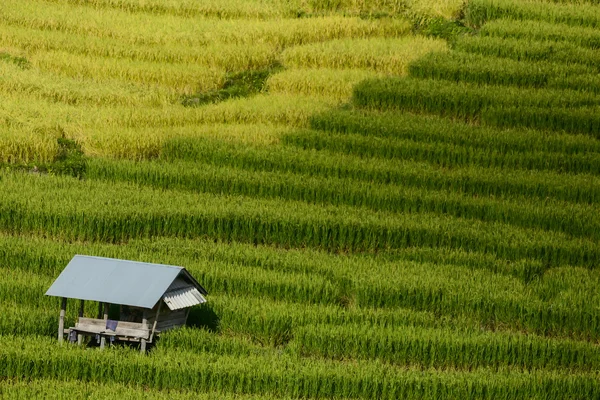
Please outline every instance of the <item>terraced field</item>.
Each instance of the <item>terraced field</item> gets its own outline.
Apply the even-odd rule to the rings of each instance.
[[[600,75],[600,7],[597,1],[489,0],[448,1],[324,0],[3,0],[0,4],[0,398],[449,399],[600,399]],[[75,253],[185,266],[209,290],[208,303],[193,309],[186,328],[164,334],[148,356],[118,345],[104,351],[56,343],[59,303],[44,293]],[[77,313],[74,302],[67,311],[69,327]]]

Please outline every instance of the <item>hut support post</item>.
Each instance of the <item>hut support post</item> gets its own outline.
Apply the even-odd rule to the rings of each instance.
[[[62,343],[64,339],[64,321],[66,310],[67,303],[67,299],[68,298],[64,297],[61,300],[61,306],[59,318],[58,333],[58,339],[59,343]]]
[[[103,304],[104,303],[100,302],[98,304],[98,310],[97,319],[101,319],[102,318],[103,310]]]
[[[150,342],[153,342],[153,339],[157,324],[159,318],[162,305],[164,298],[159,299],[159,303],[157,311],[153,325],[150,337]]]
[[[109,307],[109,303],[104,303],[104,314],[103,314],[105,325],[108,320]],[[101,337],[100,349],[104,349],[106,342],[106,337],[104,336]]]
[[[148,328],[147,319],[147,312],[145,309],[143,312],[142,327],[142,329],[146,329]],[[140,350],[143,355],[146,351],[146,346],[147,342],[146,339],[142,338],[141,341],[141,343]]]
[[[81,318],[84,316],[84,306],[85,302],[84,300],[80,300],[80,305],[79,310],[78,317]],[[77,337],[78,345],[82,345],[83,341],[83,336],[82,334],[78,334]]]

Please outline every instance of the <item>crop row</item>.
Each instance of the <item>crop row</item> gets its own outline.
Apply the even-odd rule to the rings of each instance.
[[[563,23],[575,26],[582,26],[594,28],[600,26],[600,17],[597,11],[597,6],[591,2],[575,2],[571,3],[540,1],[500,0],[474,0],[469,2],[464,11],[465,21],[470,25],[477,28],[482,26],[485,22],[496,19],[505,18],[509,18],[517,20],[539,20],[554,23]]]
[[[431,51],[442,51],[448,48],[444,40],[412,36],[400,38],[384,39],[379,38],[359,39],[343,39],[294,47],[286,49],[281,56],[284,66],[298,68],[365,69],[388,74],[400,75],[406,72],[407,67],[410,62]]]
[[[335,326],[329,325],[305,326],[295,331],[293,346],[298,346],[298,351],[304,355],[315,355],[327,358],[343,359],[348,357],[385,360],[397,364],[416,364],[428,367],[469,369],[481,367],[491,367],[514,366],[526,369],[549,368],[561,368],[595,370],[600,364],[600,354],[594,344],[550,339],[542,339],[529,335],[486,332],[482,333],[409,327],[385,329],[354,325]]]
[[[236,20],[205,18],[185,18],[142,13],[138,14],[118,10],[89,7],[80,3],[67,6],[34,0],[6,0],[0,7],[0,21],[7,24],[45,31],[57,31],[77,35],[113,39],[134,45],[148,44],[201,46],[216,42],[223,44],[255,44],[259,41],[270,43],[280,47],[350,37],[395,36],[408,32],[410,26],[408,22],[400,19],[391,19],[384,21],[376,21],[351,17],[336,16],[316,18],[296,18],[265,20]]]
[[[412,63],[409,68],[410,76],[425,79],[438,79],[454,81],[470,82],[480,84],[505,85],[523,87],[545,87],[555,89],[569,89],[600,93],[600,81],[597,71],[580,65],[570,65],[542,62],[515,61],[510,59],[491,57],[457,51],[453,51],[449,53],[432,53]]]
[[[147,106],[158,106],[170,103],[175,97],[174,90],[155,87],[150,88],[141,84],[136,84],[129,82],[117,82],[113,80],[104,80],[100,83],[74,78],[69,78],[64,76],[39,72],[31,70],[25,71],[7,64],[0,64],[0,92],[12,94],[25,94],[50,101],[75,105],[80,104],[102,105]]]
[[[333,14],[368,16],[372,13],[376,16],[387,15],[396,15],[405,10],[406,5],[384,0],[344,0],[333,2],[326,0],[314,0],[310,2],[299,0],[271,0],[267,2],[260,0],[245,0],[227,1],[215,0],[198,3],[192,0],[181,0],[165,3],[160,0],[151,0],[141,3],[135,0],[51,0],[59,4],[72,4],[79,5],[84,4],[98,8],[112,8],[134,13],[143,13],[177,15],[187,17],[212,17],[226,20],[233,19],[278,19],[282,17],[298,18],[304,16],[318,16]]]
[[[173,236],[180,237],[197,237],[206,235],[217,239],[276,244],[285,247],[317,247],[332,250],[372,251],[410,246],[453,247],[488,252],[496,252],[500,257],[514,260],[529,257],[539,258],[553,265],[567,264],[589,266],[595,265],[600,257],[600,251],[594,241],[583,239],[572,239],[562,233],[518,228],[499,223],[489,223],[429,214],[394,214],[370,211],[346,207],[314,206],[299,202],[272,200],[259,200],[233,196],[220,196],[140,189],[133,185],[82,182],[68,178],[34,177],[6,174],[2,176],[0,226],[11,232],[37,232],[71,239],[113,242],[123,242],[135,237]]]
[[[371,137],[394,139],[404,139],[431,144],[439,144],[446,143],[458,146],[486,149],[494,149],[499,152],[504,151],[506,155],[513,153],[521,153],[522,157],[533,150],[548,153],[564,153],[572,157],[583,155],[595,156],[600,150],[600,143],[595,139],[582,136],[547,134],[547,132],[498,129],[454,122],[438,117],[392,112],[367,112],[359,110],[334,110],[312,116],[310,124],[310,128],[341,134],[358,134]],[[586,163],[581,163],[581,168],[584,173]]]
[[[542,171],[524,171],[495,168],[483,168],[472,166],[463,168],[445,169],[424,163],[396,160],[372,159],[333,153],[326,151],[307,151],[301,152],[293,148],[279,147],[276,152],[271,148],[260,148],[185,138],[175,138],[165,143],[160,154],[161,159],[168,161],[181,160],[194,161],[255,171],[270,171],[289,172],[324,178],[329,177],[348,178],[365,181],[414,187],[426,189],[457,191],[462,193],[479,196],[519,197],[525,196],[543,199],[550,198],[574,202],[593,204],[600,199],[600,192],[596,177],[590,174],[560,174]]]
[[[320,325],[307,325],[293,332],[293,338],[286,349],[289,353],[304,356],[315,356],[331,359],[376,359],[402,365],[416,365],[426,368],[432,367],[439,368],[476,369],[482,367],[513,367],[526,370],[567,368],[571,370],[592,371],[600,364],[600,355],[593,344],[565,340],[549,339],[519,334],[462,331],[414,327],[376,328],[357,325]],[[203,353],[207,352],[226,355],[246,356],[272,352],[270,348],[253,345],[251,341],[212,333],[204,329],[185,329],[164,333],[158,345],[164,349]]]
[[[308,150],[324,150],[334,153],[339,153],[358,156],[365,158],[383,158],[401,160],[423,161],[434,165],[446,167],[463,167],[476,166],[486,168],[495,168],[537,170],[545,170],[563,173],[597,173],[600,169],[600,158],[597,153],[579,154],[574,154],[541,151],[537,149],[527,152],[500,147],[472,147],[468,145],[459,145],[443,143],[415,141],[411,139],[383,138],[350,133],[334,134],[317,131],[302,130],[283,134],[281,141],[285,144]]]
[[[499,19],[487,22],[479,31],[480,36],[488,36],[506,38],[512,38],[536,40],[540,41],[549,40],[560,42],[568,42],[574,45],[596,49],[600,48],[600,33],[594,28],[580,27],[541,21],[520,21],[517,23],[511,19]],[[578,60],[571,60],[575,62]]]
[[[478,116],[484,109],[492,107],[526,106],[535,107],[567,107],[571,108],[600,105],[600,98],[591,94],[564,90],[516,88],[511,87],[488,85],[475,85],[459,82],[450,82],[427,79],[399,78],[385,78],[364,81],[355,87],[354,98],[355,104],[361,107],[391,109],[405,109],[424,112],[429,112],[469,119]]]
[[[159,400],[177,399],[200,400],[219,398],[225,400],[268,400],[283,399],[279,396],[259,395],[246,396],[220,392],[205,392],[201,393],[193,390],[154,390],[147,386],[143,387],[135,384],[125,385],[109,382],[91,382],[79,380],[36,379],[22,378],[4,378],[0,383],[0,396],[7,400],[18,400],[26,398],[43,398],[47,400],[62,400],[66,398],[85,398],[100,399],[117,398],[142,400],[146,399]]]
[[[512,59],[518,61],[552,62],[557,63],[570,64],[586,66],[597,73],[600,60],[600,56],[596,50],[579,46],[576,44],[568,41],[562,42],[558,42],[550,40],[531,40],[516,38],[507,38],[488,36],[463,36],[456,41],[452,47],[456,50],[483,55]]]
[[[429,212],[485,221],[495,221],[528,228],[538,228],[557,231],[588,238],[599,239],[600,225],[595,207],[546,200],[544,204],[526,199],[504,200],[476,198],[446,191],[436,191],[400,186],[369,184],[363,182],[334,178],[314,178],[299,174],[246,171],[233,168],[186,162],[167,163],[90,160],[86,174],[88,178],[116,182],[131,182],[166,189],[182,189],[198,192],[293,200],[317,204],[348,205],[395,213]],[[333,141],[339,143],[334,136]]]
[[[189,94],[217,89],[221,87],[225,80],[225,71],[217,69],[221,66],[194,64],[170,64],[154,62],[75,55],[59,51],[57,52],[38,52],[30,57],[33,65],[43,71],[49,72],[60,78],[74,79],[96,82],[107,82],[116,81],[126,88],[128,83],[145,87],[148,92],[155,86],[162,92],[176,91]],[[244,61],[250,63],[243,68],[259,68],[272,62],[272,55],[268,48],[257,48],[255,52]],[[113,103],[112,105],[124,104],[122,101]],[[227,60],[234,64],[235,60]]]
[[[0,374],[10,377],[25,375],[32,378],[75,379],[90,381],[109,381],[125,384],[148,385],[158,389],[186,389],[222,391],[253,394],[264,393],[309,398],[336,396],[347,398],[397,399],[462,398],[489,399],[544,398],[549,400],[563,398],[594,398],[600,395],[596,374],[571,374],[548,372],[517,373],[509,370],[491,375],[490,370],[480,369],[468,373],[449,371],[440,375],[438,371],[422,371],[407,369],[399,369],[376,362],[349,364],[323,361],[303,360],[287,356],[248,356],[242,361],[236,357],[156,351],[150,357],[140,357],[131,351],[89,352],[69,346],[58,347],[49,340],[34,337],[25,339],[3,336],[0,351]]]
[[[104,57],[128,59],[134,61],[141,61],[163,63],[184,63],[215,67],[228,71],[237,71],[254,66],[263,66],[266,59],[270,62],[274,61],[278,51],[275,46],[265,43],[252,46],[241,44],[211,44],[204,46],[191,47],[178,45],[148,45],[144,44],[133,46],[128,43],[108,38],[98,38],[52,31],[41,31],[34,29],[0,24],[0,39],[7,46],[20,49],[31,53],[43,51],[55,51],[95,57]]]
[[[52,300],[41,295],[74,254],[86,254],[180,265],[184,266],[203,283],[212,296],[209,305],[198,310],[197,321],[210,320],[216,313],[221,329],[250,334],[270,342],[300,326],[322,323],[339,324],[352,323],[395,327],[408,325],[438,327],[501,327],[553,335],[583,338],[595,338],[600,336],[600,317],[594,307],[597,297],[590,294],[599,281],[594,271],[570,267],[550,269],[537,279],[526,284],[511,276],[492,274],[481,266],[473,267],[466,265],[460,258],[452,260],[455,264],[446,264],[445,259],[409,261],[400,256],[392,259],[351,256],[336,256],[306,251],[287,251],[236,244],[231,247],[206,241],[161,240],[135,242],[124,246],[63,244],[59,242],[20,239],[5,239],[0,247],[1,263],[14,269],[13,278],[3,283],[2,300],[8,302],[18,301],[23,305],[54,304]]]
[[[330,97],[340,102],[346,102],[351,98],[354,85],[365,79],[377,77],[377,73],[371,71],[350,69],[346,70],[324,69],[289,69],[271,76],[267,81],[266,88],[270,93],[275,93],[298,94],[306,96],[319,96]]]
[[[158,130],[162,129],[165,138],[169,138],[171,128],[207,124],[231,124],[235,125],[248,124],[306,126],[311,116],[330,107],[333,103],[325,99],[311,98],[273,94],[262,94],[247,98],[241,98],[200,107],[191,108],[178,105],[172,105],[160,107],[118,107],[96,106],[85,104],[74,106],[63,103],[53,103],[46,100],[40,100],[38,94],[28,95],[23,93],[5,95],[0,98],[0,115],[6,126],[34,130],[60,127],[68,137],[76,138],[79,142],[85,143],[87,137],[96,137],[107,132],[112,135],[104,140],[119,140],[119,130],[135,127],[140,129],[147,128]],[[144,141],[134,137],[129,137],[141,148],[145,147]],[[131,158],[141,158],[138,153]]]
[[[404,78],[389,78],[385,79],[363,81],[355,87],[353,101],[357,106],[372,109],[403,109],[418,112],[430,112],[470,120],[481,118],[484,122],[494,123],[496,119],[484,114],[490,109],[497,109],[501,112],[506,108],[520,110],[524,108],[537,109],[547,109],[546,118],[556,122],[554,129],[569,131],[569,127],[574,126],[573,133],[585,133],[598,138],[598,118],[593,109],[600,104],[600,98],[589,93],[566,90],[517,88],[501,86],[480,86],[462,83]],[[525,113],[522,117],[510,120],[511,113],[505,115],[501,126],[524,126],[532,128],[547,128],[549,124],[538,123],[534,113]],[[570,122],[583,118],[576,126]]]

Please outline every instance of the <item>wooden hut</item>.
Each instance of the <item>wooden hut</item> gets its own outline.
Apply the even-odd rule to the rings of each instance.
[[[100,348],[104,347],[107,341],[111,342],[115,340],[141,342],[141,351],[145,352],[147,343],[151,343],[157,335],[164,331],[185,325],[191,307],[206,302],[205,296],[207,292],[189,273],[185,268],[167,265],[138,262],[107,258],[76,255],[65,268],[45,294],[62,298],[60,312],[58,331],[58,341],[63,342],[65,333],[74,342],[81,344],[86,336],[96,337],[100,342]],[[78,320],[74,327],[64,328],[65,313],[68,299],[80,299]],[[84,301],[98,302],[98,314],[95,319],[84,316]],[[109,308],[111,304],[118,305],[118,318],[109,320]]]

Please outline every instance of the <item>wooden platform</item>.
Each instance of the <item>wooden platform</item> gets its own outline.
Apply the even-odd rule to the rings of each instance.
[[[114,321],[117,325],[114,331],[106,327],[108,322],[103,319],[96,319],[80,317],[75,326],[69,329],[69,333],[74,332],[79,335],[90,336],[94,336],[98,335],[108,337],[113,337],[119,340],[140,341],[144,338],[149,344],[152,338],[151,329],[145,328],[143,324],[139,323],[119,321]]]

